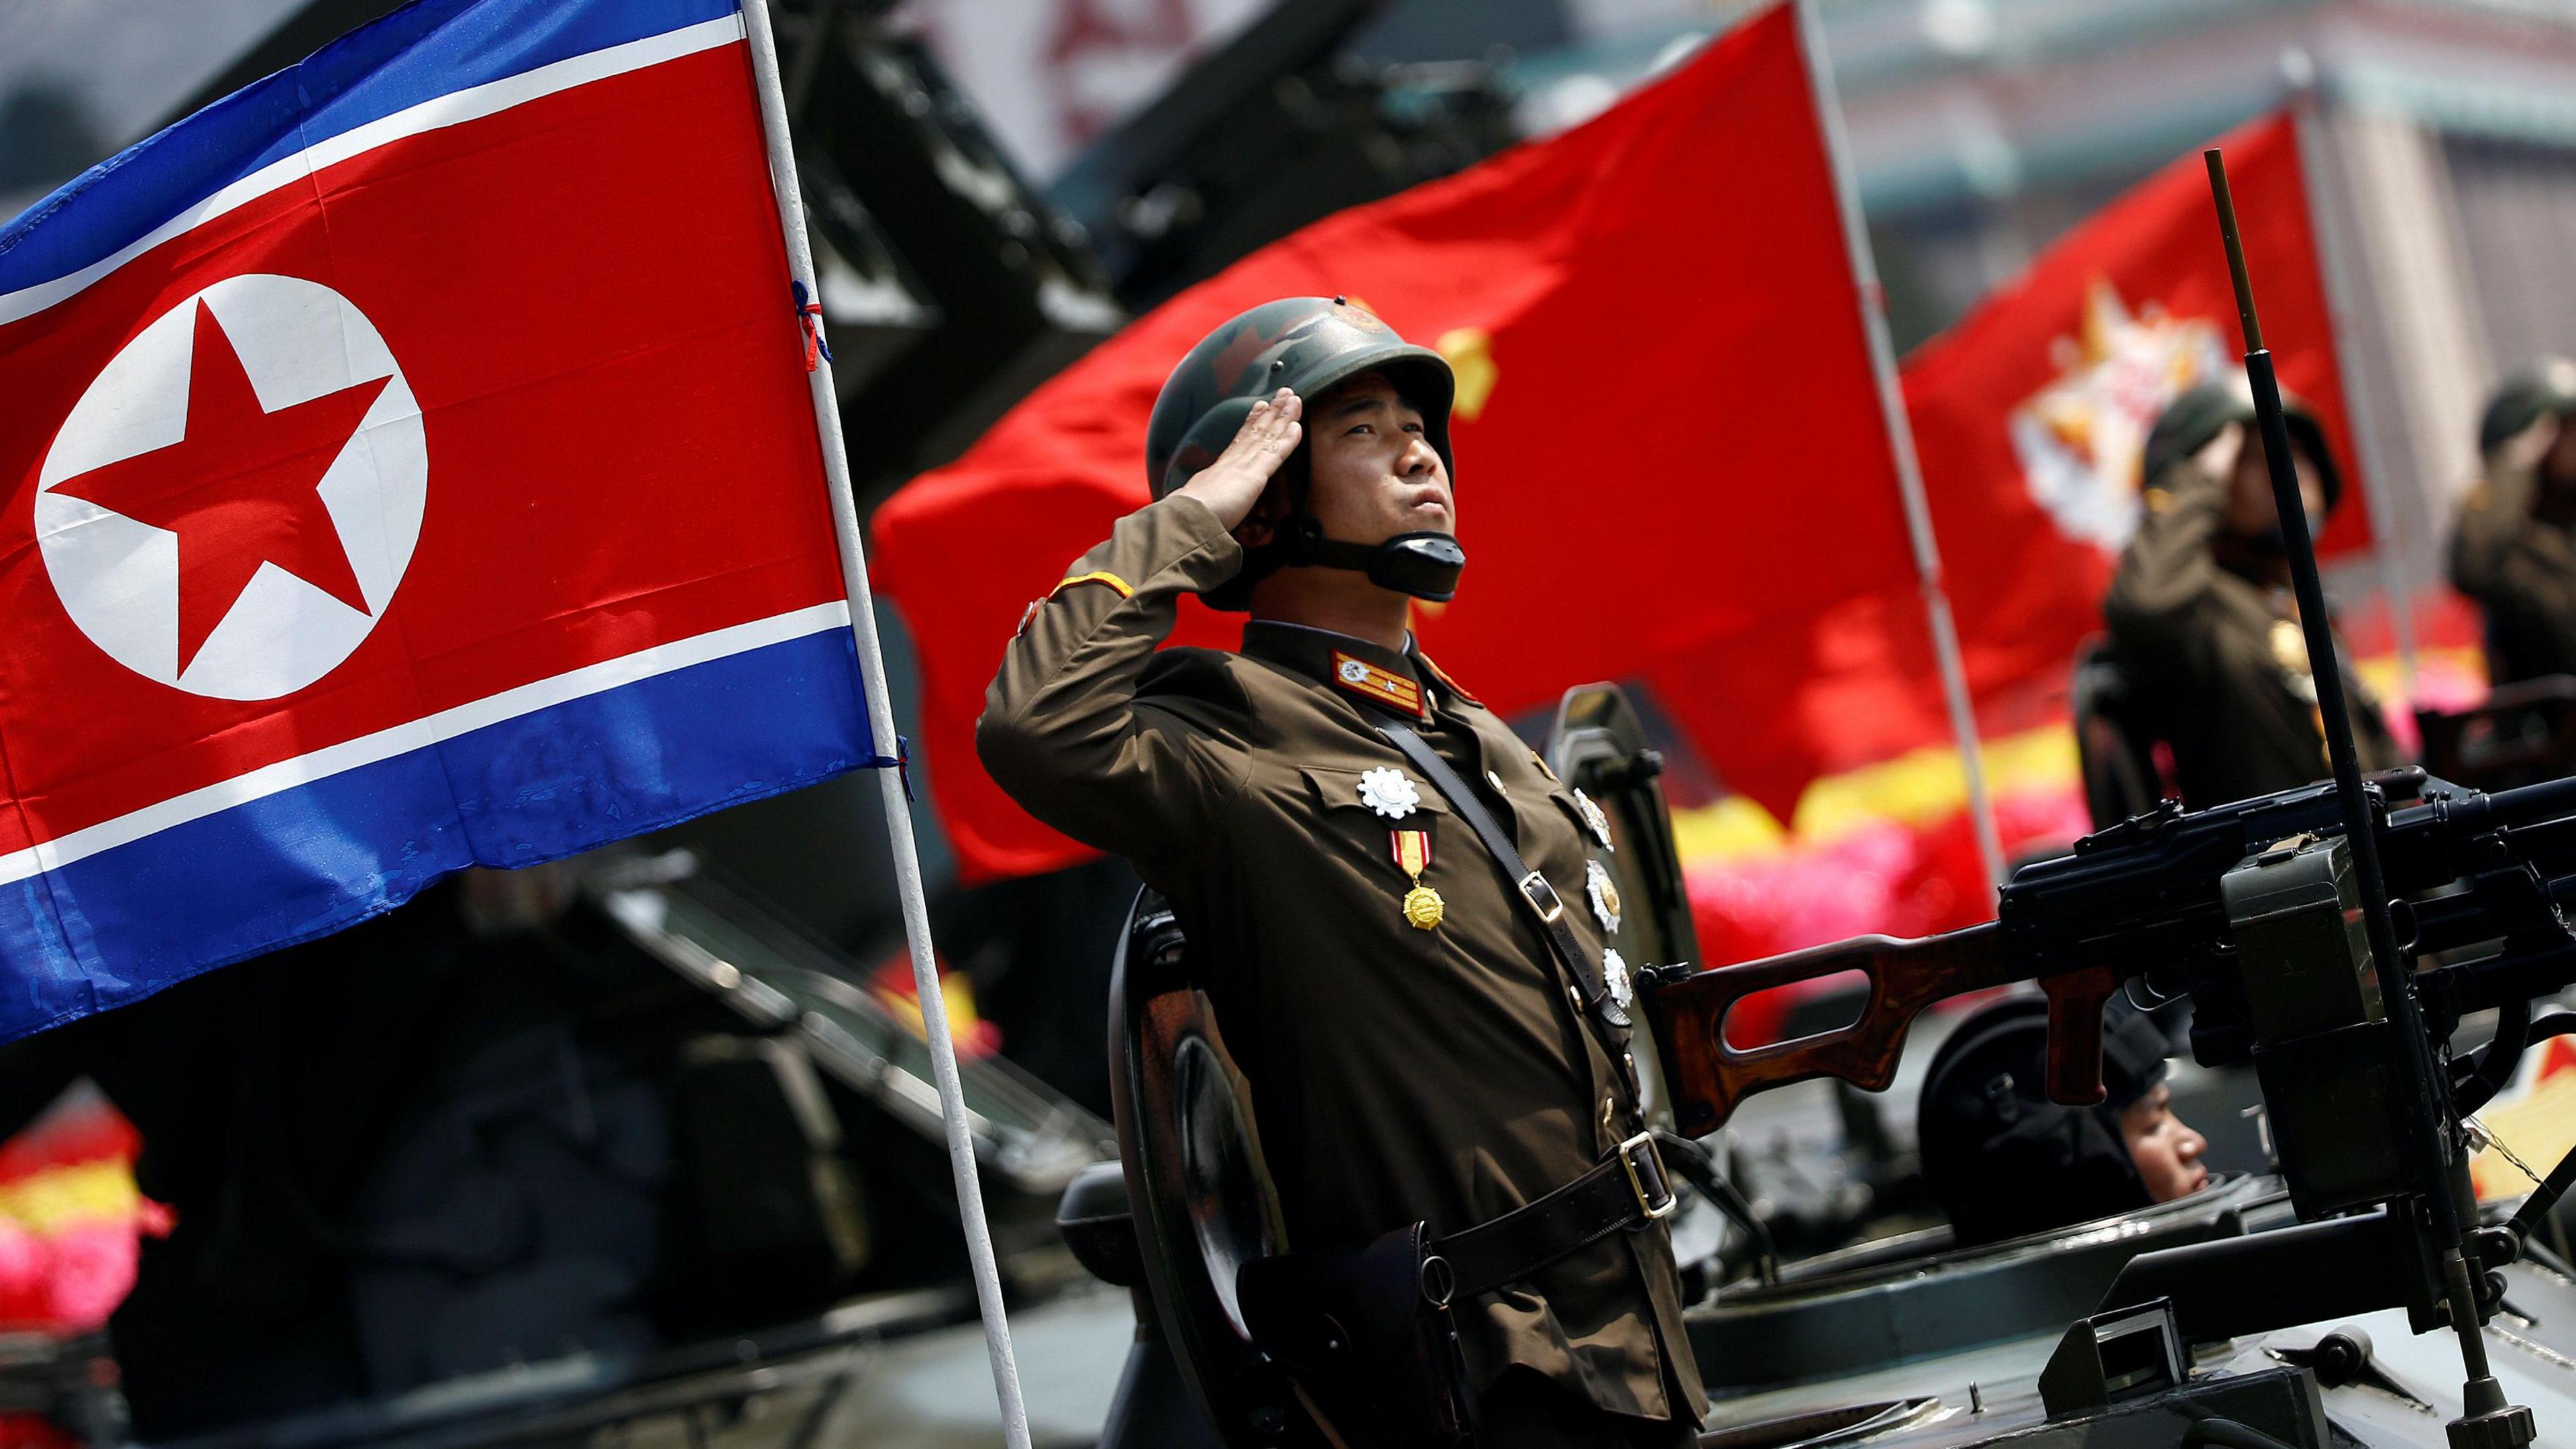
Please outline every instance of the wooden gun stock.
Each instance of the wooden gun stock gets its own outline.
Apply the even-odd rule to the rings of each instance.
[[[1745,1096],[1822,1075],[1836,1077],[1873,1092],[1891,1085],[1910,1025],[1925,1007],[1949,996],[2008,984],[2033,974],[2016,970],[2002,951],[1996,925],[1990,923],[1920,940],[1873,936],[1712,970],[1646,992],[1646,1005],[1683,1133],[1698,1136],[1721,1127]],[[2118,980],[2108,968],[2092,967],[2040,977],[2049,999],[2048,1094],[2060,1102],[2091,1103],[2104,1098],[2100,1075],[2102,1008]],[[1738,1002],[1759,992],[1850,971],[1863,972],[1871,990],[1859,1018],[1850,1027],[1754,1048],[1734,1048],[1724,1038],[1726,1018]]]

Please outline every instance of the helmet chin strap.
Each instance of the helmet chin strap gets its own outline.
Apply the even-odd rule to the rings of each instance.
[[[1463,549],[1452,535],[1434,530],[1399,533],[1374,546],[1326,538],[1318,521],[1303,514],[1288,523],[1279,542],[1283,566],[1316,566],[1361,572],[1380,587],[1429,602],[1442,603],[1452,600],[1464,563]]]

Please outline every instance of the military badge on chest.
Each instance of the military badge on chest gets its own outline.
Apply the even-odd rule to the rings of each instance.
[[[1432,861],[1432,844],[1429,829],[1395,829],[1390,832],[1392,859],[1413,883],[1399,903],[1406,922],[1420,930],[1436,929],[1445,915],[1445,903],[1437,891],[1423,883],[1422,876]],[[1383,767],[1363,771],[1357,786],[1361,801],[1371,811],[1390,820],[1401,820],[1419,812],[1421,801],[1419,788],[1399,770]]]
[[[1581,788],[1572,791],[1573,802],[1591,834],[1604,849],[1615,852],[1616,848],[1606,814]]]
[[[1621,900],[1615,879],[1599,860],[1586,858],[1586,887],[1592,911],[1606,933],[1615,935],[1619,928],[1621,917]]]
[[[1440,926],[1445,914],[1445,902],[1436,890],[1423,883],[1422,877],[1433,859],[1430,831],[1397,829],[1390,832],[1392,857],[1413,883],[1401,899],[1401,911],[1407,923],[1418,929],[1430,930]]]
[[[1359,778],[1358,791],[1362,803],[1374,813],[1392,820],[1400,820],[1415,812],[1421,806],[1419,788],[1400,771],[1392,768],[1381,767],[1364,771]]]

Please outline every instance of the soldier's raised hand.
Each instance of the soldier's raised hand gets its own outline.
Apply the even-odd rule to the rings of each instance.
[[[2232,482],[2237,474],[2240,460],[2245,454],[2249,433],[2244,424],[2233,420],[2221,425],[2209,442],[2201,448],[2195,456],[2197,463],[2208,475],[2224,482]]]
[[[2564,426],[2560,415],[2544,411],[2532,423],[2500,445],[2498,451],[2504,466],[2518,470],[2537,469],[2559,442]]]
[[[1194,476],[1175,493],[1194,497],[1207,506],[1230,532],[1247,519],[1278,469],[1294,451],[1302,436],[1302,402],[1293,391],[1283,387],[1269,399],[1256,402],[1234,439],[1214,462]]]

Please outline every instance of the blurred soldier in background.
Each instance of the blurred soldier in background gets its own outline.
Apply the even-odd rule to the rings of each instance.
[[[2046,1002],[2033,995],[1994,1001],[1965,1018],[1935,1055],[1918,1103],[1918,1138],[1924,1177],[1966,1247],[2091,1220],[2188,1195],[2206,1185],[2205,1140],[2172,1112],[2166,1080],[2168,1040],[2150,1020],[2116,999],[2105,1014],[2103,1066],[2106,1101],[2092,1106],[2057,1105],[2045,1095]]]
[[[2197,809],[2310,783],[2328,775],[2314,680],[2290,585],[2289,564],[2247,384],[2240,378],[2194,386],[2169,405],[2144,444],[2144,511],[2103,606],[2116,657],[2158,719],[2186,806]],[[2285,398],[2298,478],[2313,535],[2344,493],[2341,478],[2314,413],[2296,398]],[[2368,772],[2404,762],[2376,704],[2346,660],[2339,660],[2352,709],[2361,768]]]
[[[142,1246],[137,1282],[111,1324],[138,1435],[155,1441],[419,1384],[461,1369],[498,1370],[525,1351],[637,1352],[657,1342],[641,1285],[653,1267],[665,1129],[631,1075],[576,1084],[577,1110],[548,1091],[583,1075],[574,1043],[550,1030],[546,1006],[580,990],[561,943],[540,931],[570,904],[574,878],[560,865],[518,872],[469,870],[387,917],[185,981],[146,999],[0,1046],[0,1136],[31,1120],[73,1078],[87,1074],[142,1133],[136,1186],[174,1210],[175,1230]],[[418,1272],[448,1291],[404,1294],[391,1324],[381,1286],[388,1268]],[[441,1119],[441,1084],[469,1082],[475,1108]],[[587,1142],[555,1124],[576,1113],[591,1125]],[[407,1159],[426,1156],[441,1170],[398,1177]],[[577,1244],[546,1231],[558,1219],[572,1222]]]
[[[2543,676],[2576,673],[2576,512],[2576,431],[2566,421],[2576,410],[2576,361],[2546,356],[2506,380],[2495,392],[2481,421],[2479,442],[2485,471],[2463,501],[2450,552],[2454,587],[2479,602],[2485,612],[2488,661],[2492,682],[2500,685]]]
[[[1418,1221],[1456,1275],[1457,1366],[1371,1361],[1341,1373],[1382,1377],[1350,1392],[1383,1403],[1435,1401],[1434,1418],[1477,1408],[1479,1447],[1689,1444],[1706,1402],[1683,1328],[1659,1165],[1641,1123],[1628,1035],[1628,969],[1606,945],[1619,901],[1586,849],[1609,834],[1598,807],[1563,786],[1509,728],[1423,658],[1407,627],[1413,598],[1448,599],[1459,575],[1447,427],[1454,384],[1447,363],[1341,299],[1296,298],[1259,306],[1221,327],[1184,357],[1157,401],[1147,439],[1153,502],[1122,520],[1026,618],[988,695],[977,747],[992,776],[1037,818],[1134,866],[1172,901],[1251,1094],[1292,1257],[1254,1262],[1239,1281],[1257,1338],[1270,1332],[1256,1304],[1257,1269],[1290,1267],[1315,1296],[1369,1273]],[[1252,613],[1240,652],[1162,648],[1184,594]],[[1423,1267],[1405,1265],[1392,1298],[1352,1296],[1359,1341],[1402,1340],[1382,1306],[1420,1303]],[[1342,1419],[1369,1444],[1434,1439]],[[1270,1321],[1291,1329],[1316,1317],[1292,1311]]]

